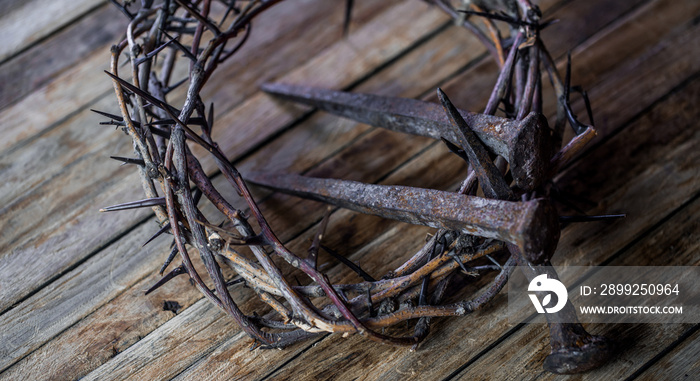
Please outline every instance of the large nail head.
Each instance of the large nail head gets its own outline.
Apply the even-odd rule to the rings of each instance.
[[[558,216],[554,208],[551,203],[544,199],[528,202],[528,217],[521,219],[522,223],[517,230],[517,236],[524,238],[521,244],[526,257],[532,264],[539,264],[550,259],[556,249],[560,234],[560,228]]]
[[[588,336],[584,342],[577,343],[573,346],[567,347],[553,348],[551,353],[546,358],[543,365],[544,369],[550,372],[558,374],[572,374],[584,372],[600,367],[608,361],[612,357],[613,347],[610,342],[603,337],[599,336]]]

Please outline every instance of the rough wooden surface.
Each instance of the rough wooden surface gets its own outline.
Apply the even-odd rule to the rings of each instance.
[[[101,71],[108,65],[109,46],[118,40],[127,23],[117,10],[99,1],[9,1],[0,4],[0,28],[5,38],[0,53],[0,232],[0,379],[162,379],[521,379],[554,378],[540,368],[549,346],[544,325],[510,325],[505,316],[506,298],[501,294],[488,308],[466,318],[437,319],[426,342],[415,352],[379,345],[357,337],[322,336],[281,351],[249,350],[251,342],[228,317],[205,300],[185,279],[176,279],[147,297],[142,293],[159,278],[157,271],[168,251],[167,238],[141,249],[141,245],[157,228],[147,212],[98,214],[98,208],[142,196],[135,172],[108,159],[109,155],[129,156],[131,144],[121,132],[100,125],[88,108],[116,111],[110,83]],[[418,0],[357,0],[349,37],[342,39],[343,6],[327,0],[289,0],[265,14],[271,28],[257,28],[241,53],[219,69],[220,80],[212,81],[202,95],[217,106],[215,138],[242,172],[262,169],[453,190],[467,168],[436,141],[395,134],[274,100],[259,91],[258,85],[270,80],[433,100],[435,87],[442,87],[462,109],[483,109],[497,69],[475,37],[452,25],[444,15]],[[590,200],[578,206],[588,213],[625,212],[629,218],[610,224],[580,224],[564,229],[554,264],[597,265],[699,265],[698,216],[700,204],[700,128],[700,48],[698,19],[700,3],[693,0],[541,0],[544,15],[561,19],[542,33],[559,64],[567,51],[573,52],[573,81],[586,87],[591,98],[599,134],[592,146],[557,178],[559,188]],[[698,373],[698,325],[639,325],[591,325],[589,330],[619,338],[622,344],[610,365],[574,379],[679,379]],[[429,230],[337,209],[333,214],[324,242],[379,277],[422,243]],[[323,212],[320,204],[256,190],[262,209],[283,241],[296,251],[304,251]],[[248,290],[240,288],[233,295],[244,311],[266,311]],[[332,281],[357,281],[335,260],[322,256]],[[182,307],[177,314],[163,310],[163,301],[177,301]],[[216,175],[213,182],[225,190],[225,182]],[[213,163],[205,160],[205,168],[215,175]],[[547,97],[544,107],[553,111],[553,100]],[[582,114],[582,102],[573,105]]]

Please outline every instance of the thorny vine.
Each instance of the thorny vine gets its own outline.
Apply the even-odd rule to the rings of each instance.
[[[283,0],[162,0],[142,0],[140,4],[112,1],[130,20],[124,39],[112,47],[110,72],[121,115],[98,112],[111,119],[105,123],[121,126],[133,141],[135,158],[113,157],[119,161],[137,165],[146,199],[102,209],[111,211],[151,206],[161,227],[154,237],[168,232],[174,236],[174,246],[161,270],[162,274],[178,253],[183,263],[168,273],[149,292],[176,276],[186,273],[205,297],[229,314],[254,341],[266,347],[282,347],[323,332],[363,335],[383,343],[416,347],[427,335],[431,317],[466,315],[488,303],[504,286],[516,265],[528,266],[542,273],[553,251],[559,236],[558,220],[550,221],[551,209],[547,202],[549,179],[596,134],[594,128],[579,121],[570,106],[569,70],[563,81],[538,32],[549,24],[541,21],[541,12],[528,0],[472,1],[426,0],[452,17],[481,40],[501,69],[483,115],[475,114],[466,122],[444,93],[438,92],[453,130],[437,133],[453,151],[469,162],[471,170],[457,193],[397,188],[392,191],[417,197],[414,202],[388,207],[392,200],[379,198],[379,204],[359,199],[356,194],[382,194],[385,188],[368,184],[251,174],[253,182],[377,215],[440,228],[416,254],[398,268],[376,281],[353,263],[339,258],[365,280],[354,284],[332,284],[318,266],[318,254],[321,249],[338,256],[320,243],[331,211],[324,218],[306,255],[296,254],[287,249],[270,228],[241,175],[212,138],[213,104],[207,107],[199,94],[221,63],[238,52],[250,33],[256,16]],[[500,107],[512,124],[545,126],[524,153],[503,153],[516,147],[497,148],[481,145],[485,135],[472,132],[475,124],[492,123]],[[189,144],[201,145],[212,156],[219,170],[247,205],[248,211],[236,209],[213,185]],[[596,345],[600,339],[587,334],[581,327],[550,323],[553,353],[571,351],[571,345]],[[481,293],[464,301],[442,303],[448,287],[460,288],[460,271],[474,276],[496,271],[497,275]],[[274,312],[263,317],[240,310],[228,288],[241,282],[253,290]],[[420,214],[416,206],[430,195],[457,208],[470,204],[493,210],[454,217],[445,215],[441,209]],[[558,99],[557,118],[551,131],[542,118],[542,67],[549,76]],[[201,196],[209,200],[226,218],[226,225],[217,225],[197,207]],[[293,285],[275,256],[309,276],[311,285]],[[399,337],[386,335],[382,329],[418,318],[413,334]],[[189,65],[187,77],[176,83],[172,78],[178,57],[185,56]],[[165,101],[170,91],[186,85],[186,98],[179,108]],[[557,364],[550,366],[552,371],[581,371],[598,365],[602,361],[587,359],[588,363],[562,368]],[[546,158],[519,176],[520,160],[530,156]],[[560,150],[567,121],[578,135],[564,149]],[[198,252],[207,273],[205,278],[195,268],[190,253]],[[238,275],[232,279],[225,279],[219,263],[224,259]],[[120,74],[120,57],[127,56],[130,73]],[[213,8],[225,9],[219,21],[214,21]],[[496,24],[502,21],[509,27],[506,37]],[[249,247],[252,257],[239,253],[240,246]],[[533,237],[532,230],[546,230],[544,237]],[[346,30],[353,1],[347,1]],[[487,199],[475,197],[479,185]],[[496,259],[499,253],[509,259],[500,264]],[[423,130],[407,131],[432,136]]]

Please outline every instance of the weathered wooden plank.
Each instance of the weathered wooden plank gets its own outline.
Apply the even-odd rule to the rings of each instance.
[[[607,212],[611,209],[628,212],[636,218],[612,224],[584,224],[571,227],[564,231],[556,261],[574,265],[597,264],[615,253],[663,218],[668,211],[678,207],[700,190],[697,169],[688,164],[698,160],[698,154],[690,152],[700,136],[692,127],[697,113],[691,105],[700,98],[700,81],[695,80],[692,86],[666,100],[637,122],[612,139],[574,167],[597,168],[599,175],[587,177],[592,183],[581,184],[574,190],[585,191],[593,200],[601,200],[601,206],[588,212],[593,213]],[[325,340],[305,352],[274,375],[274,379],[302,375],[324,378],[325,371],[332,368],[333,375],[374,379],[397,379],[413,372],[425,379],[437,379],[448,375],[510,328],[505,316],[493,313],[505,307],[505,296],[493,304],[493,310],[477,313],[463,320],[455,319],[438,322],[434,329],[436,337],[426,343],[424,348],[415,353],[405,353],[379,346],[362,345],[359,338],[333,338]],[[629,171],[627,176],[609,177],[599,166],[606,160],[612,160]],[[547,342],[546,331],[540,340],[532,345],[518,347],[534,356],[546,356]],[[676,115],[671,125],[655,135],[665,138],[639,139],[634,136],[645,137],[661,125],[666,126],[668,114]],[[492,359],[504,367],[511,357],[501,352]],[[591,184],[598,184],[604,177],[610,185],[604,189],[591,188]],[[539,372],[541,359],[536,357],[528,359]],[[627,152],[638,152],[647,158],[641,161]],[[664,160],[664,167],[649,165],[654,161]],[[511,347],[531,341],[530,335]],[[507,367],[515,372],[524,368],[517,365]],[[472,372],[469,376],[476,377],[480,372]],[[661,188],[660,183],[672,190]]]
[[[81,64],[84,59],[99,52],[100,58],[106,61],[105,52],[124,32],[128,23],[126,17],[115,17],[116,10],[106,4],[102,7],[97,9],[93,13],[70,24],[63,30],[58,31],[41,43],[35,45],[0,65],[0,81],[3,85],[0,89],[0,109],[3,109],[30,93],[51,82],[64,71]]]
[[[696,197],[695,201],[685,207],[662,225],[636,243],[608,265],[612,266],[697,266],[700,262],[700,242],[696,236],[698,227],[697,216],[700,211],[700,201]],[[656,355],[659,351],[673,342],[689,328],[690,324],[591,324],[592,332],[609,336],[618,344],[617,354],[610,363],[603,367],[580,375],[576,379],[625,379]],[[541,348],[546,354],[548,345],[548,331],[543,324],[529,324],[509,337],[461,373],[456,379],[472,379],[476,376],[487,373],[500,380],[555,379],[558,377],[539,369],[543,356],[534,352],[532,348]],[[683,374],[688,372],[690,367],[697,366],[697,356],[685,355],[675,359],[668,354],[665,358],[667,362],[657,367],[656,372],[648,373],[659,375],[648,379],[681,379],[661,372],[669,365],[675,364],[675,374]],[[673,247],[673,255],[669,255],[669,247]],[[653,175],[649,180],[655,180]]]
[[[648,369],[641,373],[638,379],[645,380],[670,380],[691,379],[700,372],[700,331],[695,331],[695,333],[685,339],[681,344],[665,355]]]
[[[20,149],[49,130],[61,128],[63,123],[73,115],[85,111],[86,106],[110,94],[111,83],[103,80],[104,76],[103,70],[109,69],[108,55],[95,53],[84,58],[82,64],[68,69],[57,79],[38,89],[17,102],[13,106],[0,111],[0,132],[5,137],[0,143],[0,154],[5,158],[14,154],[16,150]]]
[[[12,7],[2,14],[0,18],[0,30],[3,30],[3,43],[0,47],[0,62],[26,48],[35,42],[47,36],[81,16],[93,10],[103,3],[99,0],[56,1],[50,0],[33,0],[20,3],[13,3]]]
[[[20,304],[0,317],[0,324],[4,327],[0,337],[0,369],[6,368],[13,360],[35,348],[37,344],[47,341],[65,328],[67,323],[71,324],[92,312],[98,306],[92,303],[92,299],[109,300],[123,292],[124,288],[132,285],[122,283],[122,278],[138,280],[153,272],[153,267],[147,267],[143,264],[157,265],[157,256],[167,249],[167,242],[142,249],[138,241],[144,242],[152,232],[153,226],[149,224],[133,232],[138,240],[117,242],[107,255],[94,256],[80,266],[79,270],[70,272],[55,282],[49,287],[45,287],[24,303]],[[22,282],[20,277],[14,282]],[[28,263],[24,269],[30,268]]]
[[[26,151],[26,162],[9,162],[12,167],[26,170],[27,176],[36,178],[38,186],[3,208],[0,226],[4,232],[0,240],[0,275],[0,306],[3,311],[20,299],[104,245],[113,237],[127,230],[135,221],[142,220],[149,214],[146,210],[116,214],[98,214],[99,204],[108,205],[116,203],[114,194],[134,200],[140,196],[134,186],[138,179],[132,168],[121,167],[115,162],[110,164],[107,155],[130,150],[130,141],[110,139],[111,127],[106,130],[95,126],[98,117],[90,115],[73,121],[66,130],[56,130],[40,141],[43,151]],[[46,179],[32,176],[32,170],[40,163],[37,159],[54,160],[56,164],[64,164],[63,170],[51,175]],[[77,152],[83,151],[80,160],[64,162],[51,156],[60,145],[72,145]],[[102,138],[99,142],[102,146],[87,146],[83,143],[92,137]],[[89,136],[85,136],[84,121],[90,123],[95,132]],[[17,183],[12,176],[7,176],[8,182],[2,185]],[[34,269],[27,273],[27,267]]]
[[[94,226],[88,222],[95,218],[91,209],[85,205],[81,190],[94,189],[89,184],[100,184],[113,167],[86,166],[85,172],[74,172],[74,177],[56,175],[73,161],[76,166],[85,165],[85,157],[75,157],[75,152],[67,144],[55,144],[40,153],[44,155],[42,164],[52,168],[45,172],[27,171],[26,168],[38,168],[33,161],[34,147],[24,147],[3,159],[7,163],[3,175],[15,179],[7,189],[9,194],[16,195],[13,186],[24,190],[22,197],[11,202],[3,210],[3,224],[12,220],[18,222],[25,218],[32,218],[40,224],[20,224],[27,235],[21,241],[10,235],[0,237],[0,247],[14,246],[13,251],[0,254],[1,267],[3,276],[0,280],[0,295],[4,309],[32,290],[36,282],[50,277],[75,263],[114,237],[113,232],[124,231],[119,227],[130,226],[124,220],[113,230],[89,228],[77,234],[66,228],[76,224]],[[375,57],[374,64],[378,65],[394,56],[411,45],[411,38],[418,39],[423,34],[415,30],[411,31],[412,22],[424,26],[426,31],[437,27],[444,21],[444,17],[436,11],[421,14],[414,7],[403,5],[396,7],[381,14],[366,26],[358,30],[359,34],[366,27],[376,31],[378,25],[385,25],[384,36],[395,30],[404,30],[401,38],[380,40],[389,46],[385,49],[378,48],[384,55]],[[40,237],[55,237],[61,234],[62,250],[53,253],[54,262],[51,267],[39,267],[31,274],[27,284],[10,286],[3,283],[5,279],[12,279],[12,272],[21,269],[12,263],[23,263],[21,258],[31,258],[28,252],[43,253],[46,248]],[[94,124],[81,125],[77,120],[94,117],[80,114],[72,128],[52,130],[48,135],[70,138],[67,142],[94,149],[96,134],[87,135],[85,128]],[[99,197],[105,196],[112,203],[139,197],[138,182],[131,180],[129,190],[104,188]],[[269,99],[258,105],[263,108],[248,107],[247,112],[240,116],[238,122],[247,125],[244,120],[254,123],[260,113],[279,114],[280,106]],[[61,192],[66,201],[54,205],[52,216],[43,216],[44,210],[38,208],[40,199],[52,200],[52,192]],[[334,78],[340,83],[353,83],[361,73],[349,71]],[[355,67],[358,61],[367,62],[361,50],[352,58],[336,68]],[[269,122],[279,129],[288,123],[290,116]],[[118,135],[100,140],[97,144],[109,142],[124,138]],[[23,186],[22,181],[34,181],[37,186],[33,190]],[[63,184],[74,184],[72,188],[59,188],[52,180],[59,181]],[[35,205],[35,212],[30,214],[25,208]],[[139,221],[142,216],[131,216],[131,222]],[[46,138],[42,144],[50,144],[56,140]],[[322,56],[335,54],[332,49],[324,52]],[[293,71],[290,78],[300,78]],[[314,75],[302,69],[304,75]],[[92,245],[86,245],[86,236]],[[129,155],[125,149],[121,155]],[[24,157],[23,161],[17,161],[18,157]],[[400,14],[407,17],[392,17]],[[26,230],[29,225],[35,230]],[[60,230],[52,231],[51,226]],[[70,219],[72,225],[66,225]]]

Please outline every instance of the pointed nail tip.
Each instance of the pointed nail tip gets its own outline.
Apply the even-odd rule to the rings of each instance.
[[[108,210],[104,208],[102,208],[98,210],[100,211],[98,212],[107,212]]]
[[[286,95],[290,94],[295,93],[294,89],[295,85],[288,84],[276,82],[266,82],[268,83],[263,83],[260,87],[262,91],[270,94],[279,95]]]
[[[437,94],[440,101],[443,106],[446,106],[451,104],[450,100],[449,99],[446,94],[441,90],[443,89],[438,88],[437,90]]]
[[[263,83],[260,85],[260,89],[264,92],[268,92],[267,93],[271,92],[271,88],[272,89],[274,84],[272,83]]]

